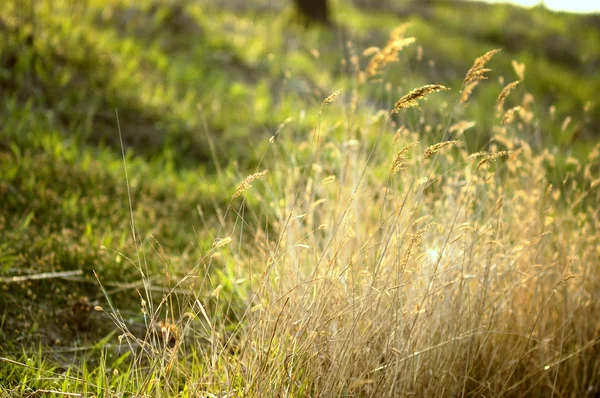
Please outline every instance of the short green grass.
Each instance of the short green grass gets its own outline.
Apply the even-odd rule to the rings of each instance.
[[[505,257],[529,264],[518,274],[550,298],[554,272],[535,274],[538,263],[559,264],[570,255],[592,260],[597,239],[597,159],[590,154],[598,138],[599,109],[595,102],[600,83],[596,71],[600,57],[597,16],[557,14],[541,9],[527,11],[509,6],[463,5],[459,12],[445,2],[427,7],[390,2],[370,11],[334,1],[336,27],[299,27],[287,2],[255,2],[242,7],[236,2],[30,0],[8,2],[0,17],[0,119],[0,393],[15,396],[69,392],[96,395],[196,396],[203,393],[265,396],[276,393],[295,396],[397,394],[390,374],[369,377],[346,365],[326,374],[327,357],[315,365],[308,346],[330,347],[329,358],[373,360],[364,354],[385,338],[386,324],[363,345],[362,326],[380,324],[380,314],[356,317],[356,350],[337,346],[330,322],[347,322],[347,299],[327,272],[317,278],[319,290],[301,282],[284,295],[283,287],[329,255],[327,239],[338,251],[329,264],[350,249],[357,292],[376,255],[362,246],[384,241],[387,225],[380,212],[398,204],[388,166],[401,141],[421,140],[421,150],[448,135],[448,127],[462,120],[476,123],[461,136],[468,152],[491,149],[530,148],[534,154],[524,166],[538,195],[552,183],[561,195],[548,207],[519,197],[527,185],[499,166],[487,197],[472,207],[482,215],[480,227],[494,226],[498,238],[485,244],[503,244],[512,250]],[[594,356],[598,340],[592,325],[578,324],[598,306],[578,300],[561,318],[569,327],[553,329],[555,317],[538,296],[522,302],[532,310],[515,321],[515,335],[530,337],[512,368],[526,387],[546,394],[526,368],[545,361],[542,337],[569,349],[549,358],[569,370],[559,391],[583,390],[599,380]],[[520,347],[521,340],[477,340],[478,350],[465,349],[458,337],[435,323],[436,332],[418,342],[427,351],[441,344],[455,346],[456,363],[464,364],[473,380],[457,382],[486,394],[503,391],[511,378],[505,370],[494,375],[472,364],[487,360],[496,365],[494,353],[504,347]],[[556,218],[567,230],[556,229],[557,239],[519,257],[518,247],[529,247],[521,230],[502,236],[496,209],[499,191],[534,210],[535,216],[515,205],[514,213],[532,215],[526,231],[540,235]],[[404,22],[412,23],[406,34],[417,38],[382,75],[380,80],[363,85],[353,69],[368,64],[364,48],[384,45],[391,29]],[[519,120],[515,135],[489,145],[500,123],[494,115],[496,97],[504,85],[517,79],[511,60],[526,64],[524,82],[509,96],[505,108],[522,103],[531,92],[534,121]],[[504,48],[491,63],[490,80],[478,85],[467,108],[456,104],[462,80],[474,58],[498,46]],[[408,111],[383,121],[397,99],[410,90],[426,83],[441,83],[453,89],[448,95],[435,94],[422,103],[423,112]],[[432,213],[441,217],[454,196],[432,184],[410,220]],[[430,168],[459,187],[464,181],[452,174],[468,162],[458,163],[462,152],[453,152]],[[268,167],[267,182],[259,181],[243,201],[231,197],[245,176]],[[331,175],[351,186],[361,176],[357,165],[364,165],[366,194],[352,195],[336,183],[320,186]],[[297,347],[291,336],[301,336],[304,312],[311,311],[321,320]],[[428,395],[444,392],[431,386],[416,377],[398,384]],[[332,233],[319,220],[346,215],[352,217]],[[593,273],[577,286],[585,293],[598,284]],[[287,250],[282,263],[267,257],[278,246]],[[333,104],[322,107],[323,99],[339,88],[343,89]],[[276,267],[291,263],[299,269],[292,277]],[[368,168],[364,148],[379,147]],[[486,317],[477,318],[465,321],[472,333]],[[326,211],[322,200],[334,196],[338,206]],[[364,213],[348,211],[352,199],[364,206]],[[427,261],[439,242],[420,255],[414,261]],[[494,300],[514,300],[498,287]],[[548,330],[536,331],[534,310]],[[403,190],[416,182],[402,179],[395,188]],[[218,239],[233,237],[232,244],[220,246]],[[51,273],[77,271],[58,279]],[[436,382],[454,375],[430,375]],[[297,230],[287,230],[287,222],[298,223]],[[584,358],[570,365],[569,355]],[[528,344],[540,344],[527,356]],[[402,243],[415,234],[404,231]],[[512,184],[500,189],[502,177]],[[424,172],[411,162],[414,174]]]

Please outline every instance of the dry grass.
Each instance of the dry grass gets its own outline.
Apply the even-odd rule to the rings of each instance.
[[[232,341],[222,340],[216,349],[231,374],[243,375],[238,391],[245,396],[397,396],[412,394],[423,396],[561,394],[576,388],[593,388],[598,369],[593,359],[600,332],[597,322],[588,322],[598,308],[593,298],[598,292],[597,246],[584,243],[583,235],[598,242],[598,221],[593,207],[574,204],[582,193],[598,198],[597,192],[573,191],[560,198],[552,193],[545,178],[540,155],[521,155],[491,169],[482,167],[511,154],[507,151],[493,151],[477,164],[463,163],[468,154],[460,147],[458,156],[448,157],[443,169],[432,177],[420,164],[424,157],[406,162],[406,154],[416,143],[404,145],[394,162],[397,179],[386,197],[379,195],[377,177],[368,173],[357,191],[356,174],[367,166],[367,150],[344,150],[343,142],[330,141],[324,144],[337,149],[340,158],[333,164],[322,164],[306,175],[292,168],[273,173],[261,200],[270,213],[277,235],[272,237],[254,223],[252,233],[265,251],[248,254],[240,262],[254,280],[244,324],[237,330],[237,355],[227,355]],[[561,209],[564,203],[574,211],[582,229],[568,228],[574,217]],[[324,168],[337,177],[326,185],[317,182],[327,179]],[[450,144],[433,145],[432,154]],[[516,140],[515,145],[526,150],[526,143]],[[220,380],[223,389],[237,388]]]
[[[477,58],[472,66],[467,73],[464,80],[464,84],[468,84],[475,81],[484,80],[488,78],[484,74],[492,70],[484,67],[491,59],[494,55],[498,53],[502,49],[495,49],[487,52],[483,55]]]
[[[437,143],[428,147],[425,151],[424,156],[425,159],[427,159],[438,153],[442,150],[451,146],[456,146],[461,144],[463,142],[455,140],[453,141],[448,141]]]
[[[511,83],[510,83],[503,88],[497,99],[497,105],[496,103],[497,110],[499,113],[503,111],[504,107],[504,104],[506,99],[510,93],[520,82],[521,81],[516,81]]]
[[[416,42],[415,37],[404,38],[406,31],[409,27],[409,24],[402,24],[391,32],[390,37],[384,48],[380,49],[372,47],[362,53],[366,56],[374,53],[371,59],[365,70],[366,77],[372,77],[378,75],[386,66],[395,62],[398,60],[398,54],[406,47]]]
[[[251,187],[252,187],[251,183],[254,181],[263,177],[267,174],[268,170],[262,170],[264,171],[254,173],[246,177],[243,182],[242,182],[234,193],[232,197],[232,199],[234,199],[238,197]]]
[[[450,89],[444,86],[437,84],[430,84],[432,85],[427,85],[414,89],[410,92],[399,99],[395,104],[393,111],[396,112],[400,111],[401,109],[405,109],[415,107],[419,108],[418,100],[424,98],[430,94],[441,91],[450,90]]]
[[[505,126],[513,122],[515,118],[515,114],[516,114],[522,110],[521,106],[516,106],[512,108],[511,108],[505,112],[501,122],[502,126]]]
[[[598,169],[600,164],[600,146],[553,191],[546,170],[556,160],[550,151],[536,155],[517,129],[504,128],[485,151],[469,154],[462,141],[425,142],[425,154],[408,159],[408,152],[418,144],[408,128],[399,129],[396,138],[389,117],[371,147],[366,137],[356,138],[350,128],[341,136],[323,134],[322,140],[274,141],[264,159],[271,169],[249,175],[235,191],[227,211],[219,217],[224,238],[215,240],[213,245],[160,302],[153,302],[149,294],[140,304],[147,318],[146,335],[133,334],[116,308],[104,309],[121,330],[121,339],[134,353],[134,368],[142,381],[138,392],[150,396],[169,396],[184,392],[192,396],[362,396],[496,396],[598,394],[600,325],[598,319],[600,292],[598,258],[600,254]],[[400,98],[389,114],[418,105],[417,100],[447,87],[427,84]],[[476,60],[464,81],[466,87],[485,78],[485,64],[498,50],[491,51]],[[231,284],[227,287],[212,281],[213,272],[228,273]],[[244,193],[256,203],[253,210],[233,200]],[[295,151],[310,149],[304,163],[298,162]],[[323,105],[332,103],[338,91],[323,101]],[[262,183],[248,192],[252,182],[260,178]],[[150,278],[142,274],[148,291]],[[402,146],[393,151],[394,139]],[[236,307],[234,296],[244,304]],[[477,163],[468,159],[484,157]]]
[[[478,85],[481,80],[486,80],[485,72],[486,73],[491,71],[491,69],[485,67],[485,66],[495,54],[502,50],[500,49],[495,49],[487,52],[483,55],[475,59],[474,63],[467,73],[463,82],[463,87],[460,100],[461,104],[465,104],[472,93],[473,89]]]
[[[458,141],[450,141],[431,145],[422,157],[408,160],[407,153],[417,142],[405,144],[395,157],[390,172],[397,175],[386,196],[380,194],[380,180],[368,170],[384,160],[382,155],[369,158],[367,149],[330,138],[323,145],[338,154],[330,161],[303,171],[293,165],[274,168],[254,196],[264,211],[265,221],[244,214],[244,205],[233,212],[233,240],[227,237],[228,254],[249,284],[243,289],[248,301],[233,330],[225,323],[221,309],[195,293],[178,299],[186,315],[172,323],[151,321],[158,333],[148,335],[147,340],[137,340],[124,328],[123,335],[161,360],[165,379],[186,373],[177,362],[196,344],[202,344],[203,383],[187,382],[199,394],[227,392],[236,396],[451,396],[546,395],[597,390],[599,326],[594,317],[598,310],[598,253],[599,241],[597,209],[598,191],[588,190],[598,159],[596,155],[579,187],[551,191],[543,166],[550,155],[534,155],[524,140],[506,138],[521,152],[500,164],[512,152],[495,149],[470,156],[485,156],[479,163],[466,162],[469,154],[460,146],[440,163],[444,167],[435,171],[422,167],[423,160]],[[207,262],[178,284],[185,285],[203,270],[218,265]],[[209,301],[228,301],[218,285]],[[245,242],[254,248],[247,251],[238,248]],[[274,235],[262,226],[268,220]],[[404,134],[399,141],[408,142],[412,137]],[[365,179],[357,178],[366,169]],[[241,186],[248,186],[251,176]]]
[[[327,97],[326,97],[321,106],[324,106],[332,103],[337,97],[340,93],[341,93],[342,89],[338,89],[333,93]]]
[[[393,160],[390,172],[392,176],[401,170],[408,168],[407,159],[407,155],[410,150],[419,144],[418,141],[406,145],[397,153]]]

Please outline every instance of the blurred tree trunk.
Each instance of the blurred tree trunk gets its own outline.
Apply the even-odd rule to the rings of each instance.
[[[301,16],[304,19],[306,23],[321,23],[326,25],[330,24],[330,16],[329,11],[328,0],[294,0],[295,5]]]

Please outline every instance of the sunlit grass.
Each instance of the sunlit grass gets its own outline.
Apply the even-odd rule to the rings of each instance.
[[[474,58],[495,47],[451,34],[440,38],[435,54],[454,53],[432,60],[427,46],[442,29],[418,18],[405,34],[418,37],[416,43],[385,60],[370,77],[365,72],[375,51],[363,55],[363,44],[383,48],[398,17],[369,17],[341,4],[338,15],[357,21],[354,34],[290,26],[287,12],[257,13],[201,3],[180,5],[115,0],[111,3],[92,1],[79,8],[70,2],[38,3],[38,20],[48,22],[27,48],[27,28],[2,47],[5,63],[21,49],[34,63],[19,61],[0,82],[8,91],[0,152],[0,251],[2,299],[0,377],[3,395],[76,394],[103,396],[334,396],[555,395],[596,393],[598,361],[598,221],[600,148],[596,145],[577,153],[571,149],[573,128],[558,111],[547,111],[529,91],[544,93],[545,84],[535,76],[544,63],[527,63],[523,76],[500,79],[501,71],[519,74],[506,50],[487,60],[485,76],[464,104],[460,103],[464,79]],[[586,97],[577,73],[561,82],[577,102]],[[504,86],[519,77],[522,81],[499,105],[497,98]],[[114,108],[118,108],[127,155],[122,158]],[[67,280],[54,278],[60,270],[82,270]],[[69,11],[81,17],[77,24],[67,17]],[[463,45],[473,57],[464,58]]]

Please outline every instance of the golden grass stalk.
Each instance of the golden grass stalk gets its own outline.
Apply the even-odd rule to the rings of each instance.
[[[487,77],[483,74],[492,70],[485,68],[485,64],[497,53],[502,49],[495,49],[487,52],[483,55],[477,58],[472,66],[469,71],[468,71],[464,80],[465,85],[474,81],[487,79]]]
[[[561,125],[561,131],[564,132],[566,131],[568,127],[572,120],[573,119],[569,116],[567,116],[563,121]]]
[[[395,39],[399,39],[403,37],[410,26],[412,24],[408,23],[404,23],[394,28],[390,33],[390,39],[395,40]]]
[[[472,159],[485,156],[487,156],[490,154],[486,151],[481,151],[479,152],[473,153],[468,156],[468,159]]]
[[[409,150],[420,144],[416,141],[405,146],[400,150],[394,158],[392,163],[391,170],[391,175],[395,175],[399,171],[408,167],[406,162],[407,158],[407,154]]]
[[[232,197],[232,199],[234,199],[238,197],[244,192],[252,186],[251,183],[255,180],[264,177],[268,171],[269,170],[262,170],[264,171],[254,173],[254,174],[248,176],[240,185],[235,192]]]
[[[443,149],[454,145],[460,145],[462,142],[458,140],[453,140],[455,141],[447,141],[438,143],[430,146],[425,150],[424,157],[426,159],[438,153]]]
[[[412,107],[416,107],[420,109],[417,100],[421,99],[432,93],[442,91],[451,90],[443,85],[433,84],[431,85],[427,85],[414,89],[410,92],[401,98],[397,101],[393,110],[394,113],[398,112],[400,109],[404,109]]]
[[[376,47],[369,47],[363,51],[362,55],[366,57],[369,56],[371,56],[379,52],[380,50],[380,48]]]
[[[385,47],[377,52],[371,59],[365,71],[368,78],[377,75],[385,66],[398,60],[398,55],[406,46],[413,44],[416,40],[413,36],[408,38],[401,38],[390,41]]]
[[[463,89],[461,93],[460,103],[462,104],[466,103],[468,99],[480,80],[484,80],[488,78],[484,74],[487,72],[491,71],[491,69],[485,68],[485,64],[497,53],[502,49],[494,49],[477,58],[474,62],[472,66],[467,73],[463,85]]]
[[[515,114],[521,110],[521,106],[516,106],[512,108],[511,108],[505,112],[501,122],[502,126],[505,126],[513,122],[515,118]]]
[[[465,85],[461,93],[460,104],[465,104],[472,93],[474,88],[479,84],[479,80],[476,80]]]
[[[408,262],[411,256],[413,249],[421,244],[423,235],[437,223],[433,222],[418,230],[412,237],[406,250],[403,255],[400,266],[400,269],[404,269]]]
[[[497,103],[496,105],[498,112],[502,112],[504,104],[506,99],[510,93],[520,82],[520,80],[517,80],[517,81],[510,83],[503,88],[497,99]]]
[[[482,168],[486,163],[493,162],[502,157],[511,155],[514,152],[510,151],[501,151],[491,154],[489,154],[486,158],[482,159],[478,164],[477,169],[478,169]]]
[[[231,243],[232,242],[232,238],[231,237],[228,237],[224,238],[219,238],[215,239],[213,243],[213,247],[214,249],[222,247],[227,245]]]
[[[519,78],[520,81],[524,80],[525,70],[525,64],[519,62],[515,60],[512,60],[511,63],[514,70],[516,74]]]
[[[410,24],[402,24],[390,33],[390,38],[385,47],[380,50],[374,47],[369,48],[363,52],[363,55],[369,55],[375,53],[366,68],[365,73],[368,78],[376,75],[387,65],[398,60],[398,53],[402,51],[407,46],[412,44],[417,40],[413,37],[405,38],[404,35]]]
[[[331,175],[325,178],[320,182],[323,184],[327,184],[332,182],[336,180],[336,176],[335,175]]]
[[[342,90],[343,89],[338,89],[333,93],[324,99],[324,100],[321,105],[322,106],[328,105],[329,104],[333,102],[340,93]]]

